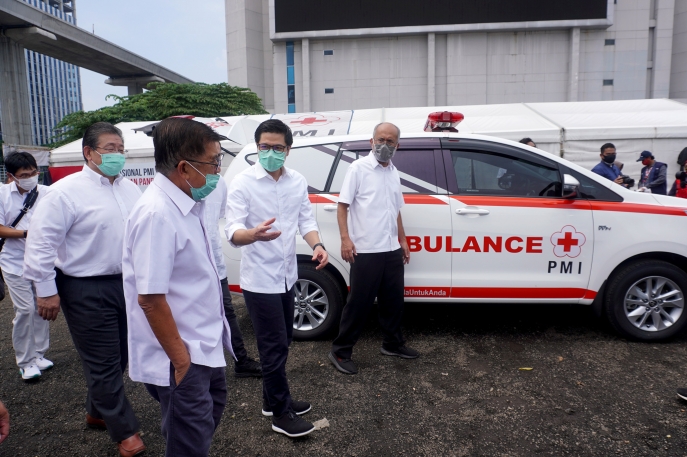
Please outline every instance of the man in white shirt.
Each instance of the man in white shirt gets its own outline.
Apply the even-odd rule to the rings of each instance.
[[[153,135],[157,175],[132,211],[125,228],[123,267],[131,360],[129,372],[132,380],[145,383],[147,390],[160,404],[162,419],[162,432],[167,444],[165,456],[207,456],[214,432],[220,421],[226,402],[225,361],[223,347],[231,352],[230,330],[223,311],[220,278],[214,261],[208,226],[204,224],[205,198],[213,191],[220,178],[221,157],[220,136],[205,124],[182,118],[168,118],[157,125]]]
[[[356,374],[359,370],[351,359],[353,348],[359,337],[376,297],[378,301],[379,321],[384,337],[381,354],[409,359],[419,357],[417,351],[407,347],[400,328],[404,303],[404,265],[410,261],[410,253],[404,232],[400,210],[404,203],[398,171],[391,161],[399,145],[400,129],[392,123],[381,123],[375,127],[370,143],[372,147],[370,154],[353,162],[347,171],[339,197],[337,217],[341,238],[342,258],[351,264],[350,275],[350,291],[342,314],[339,335],[333,342],[329,359],[338,370],[346,374]]]
[[[248,356],[239,325],[232,303],[232,296],[229,288],[219,226],[219,220],[225,217],[227,194],[228,190],[224,179],[220,179],[215,190],[205,198],[205,224],[209,232],[215,262],[221,281],[223,305],[226,317],[231,330],[231,343],[236,359],[234,366],[234,376],[238,378],[257,377],[263,377],[260,363]]]
[[[139,424],[124,391],[123,374],[128,362],[126,314],[122,281],[122,249],[125,221],[141,193],[137,185],[119,175],[126,161],[122,132],[110,123],[98,122],[87,128],[83,140],[83,155],[86,163],[81,171],[66,177],[51,186],[51,192],[40,201],[30,223],[25,255],[24,278],[34,283],[39,313],[45,320],[54,321],[62,308],[75,346],[81,358],[88,389],[86,404],[88,427],[107,429],[122,456],[138,455],[146,449],[138,434]]]
[[[23,278],[24,259],[27,231],[36,203],[49,192],[49,187],[38,184],[39,173],[35,158],[27,152],[16,152],[5,157],[4,162],[8,174],[13,177],[13,183],[0,187],[0,238],[5,239],[0,256],[0,267],[12,300],[15,312],[12,337],[16,359],[22,378],[27,381],[39,378],[42,371],[52,368],[53,362],[43,357],[49,346],[49,322],[41,318],[36,307],[36,297],[31,282]],[[26,206],[28,211],[22,212]],[[19,214],[23,216],[17,221]]]
[[[319,263],[317,269],[325,268],[329,256],[320,241],[318,229],[308,197],[307,182],[301,174],[283,166],[293,140],[291,131],[282,121],[271,119],[260,124],[255,133],[255,140],[258,147],[258,163],[236,176],[229,186],[226,216],[226,235],[232,246],[242,248],[240,283],[256,335],[263,375],[263,415],[272,417],[272,429],[293,438],[310,434],[315,426],[299,417],[312,409],[308,402],[292,401],[285,370],[289,345],[292,339],[294,312],[294,285],[297,279],[297,267],[295,237],[298,232],[314,251],[312,261]]]

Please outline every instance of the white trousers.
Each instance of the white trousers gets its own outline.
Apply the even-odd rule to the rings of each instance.
[[[21,368],[25,368],[34,363],[34,359],[43,357],[49,346],[49,322],[40,317],[37,311],[36,296],[31,282],[20,276],[14,275],[3,271],[3,277],[8,288],[15,312],[15,317],[13,321],[13,329],[12,338],[16,356],[17,365]]]

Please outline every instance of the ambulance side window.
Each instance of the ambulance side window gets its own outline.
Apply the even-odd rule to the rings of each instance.
[[[455,176],[458,194],[525,197],[560,197],[562,190],[561,178],[558,169],[555,165],[548,166],[541,163],[532,162],[522,158],[494,152],[480,151],[451,150],[451,163]]]
[[[319,193],[324,192],[327,179],[339,149],[340,143],[332,144],[318,145],[292,148],[285,162],[285,166],[298,172],[306,178],[309,193]],[[246,160],[253,165],[258,159],[257,153],[246,156]]]
[[[569,174],[575,178],[580,182],[579,194],[579,198],[602,201],[617,202],[622,202],[623,198],[611,190],[599,183],[567,167],[563,166],[561,168],[561,173]]]
[[[331,193],[339,193],[341,189],[348,168],[352,162],[358,159],[360,155],[359,151],[342,150],[340,159],[337,166],[329,191]]]

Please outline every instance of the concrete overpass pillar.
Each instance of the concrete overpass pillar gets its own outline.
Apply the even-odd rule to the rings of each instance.
[[[164,79],[156,76],[144,76],[142,77],[134,77],[108,78],[105,82],[106,84],[114,86],[126,86],[128,89],[128,94],[129,96],[143,93],[143,91],[150,82],[164,82]]]
[[[30,111],[30,103],[24,47],[20,44],[5,36],[0,34],[0,103],[3,138],[4,142],[12,144],[29,145],[33,144]]]

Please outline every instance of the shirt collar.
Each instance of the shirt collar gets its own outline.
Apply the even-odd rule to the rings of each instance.
[[[161,173],[156,173],[153,182],[156,185],[170,198],[184,216],[188,215],[197,203],[191,198],[169,179]]]
[[[18,187],[15,180],[10,183],[11,189],[10,187],[10,192],[15,192],[19,193]]]
[[[263,167],[259,162],[256,162],[254,166],[255,170],[255,176],[257,180],[270,176],[269,174]],[[292,177],[292,170],[284,166],[283,165],[283,170],[282,177],[286,176],[291,177]]]
[[[94,171],[85,163],[82,170],[87,177],[100,186],[104,184],[109,184],[109,178],[99,174]],[[118,175],[115,179],[113,183],[118,183],[122,179],[123,179],[121,175]]]
[[[377,167],[377,166],[383,169],[389,169],[391,170],[395,168],[393,164],[392,160],[389,160],[389,166],[385,167],[375,158],[374,154],[371,150],[367,156],[367,157],[371,164],[372,164],[373,168]]]

